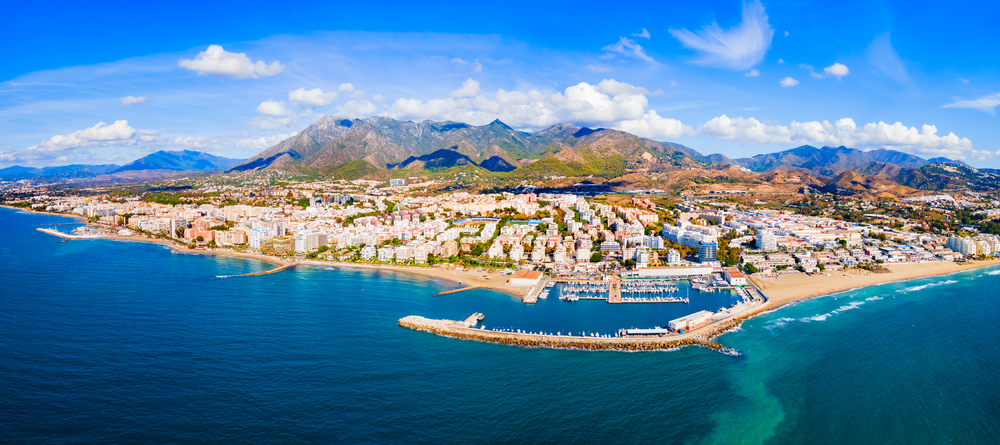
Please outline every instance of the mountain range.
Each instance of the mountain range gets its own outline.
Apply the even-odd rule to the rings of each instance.
[[[551,174],[570,173],[602,174],[623,171],[628,163],[686,162],[694,166],[702,154],[681,145],[658,142],[618,130],[584,128],[566,124],[558,124],[534,133],[518,131],[497,120],[481,127],[457,122],[404,122],[385,117],[371,117],[360,119],[348,119],[327,115],[297,135],[277,144],[229,170],[240,171],[280,168],[308,172],[327,173],[342,169],[346,164],[362,161],[379,170],[414,168],[435,169],[472,163],[492,171],[517,171],[526,166],[542,161]]]
[[[28,179],[40,179],[47,182],[55,182],[101,178],[108,181],[112,181],[117,178],[124,179],[145,179],[175,175],[181,172],[221,172],[243,161],[190,150],[178,151],[165,151],[161,150],[122,166],[113,164],[95,165],[85,165],[77,164],[64,166],[35,168],[16,166],[0,169],[0,181],[14,181]]]
[[[106,182],[160,179],[188,172],[236,172],[273,169],[344,179],[401,175],[411,176],[457,168],[480,168],[496,173],[495,178],[534,180],[547,177],[600,177],[622,188],[638,184],[656,188],[657,183],[675,188],[708,183],[748,181],[779,184],[797,175],[809,176],[801,183],[835,192],[904,195],[920,190],[933,191],[987,190],[1000,188],[1000,171],[974,169],[962,162],[944,158],[927,159],[894,150],[882,149],[866,151],[845,147],[814,147],[806,145],[775,153],[762,154],[747,158],[732,159],[720,154],[704,155],[693,149],[672,142],[658,142],[619,130],[558,124],[536,132],[518,131],[498,120],[480,127],[458,122],[411,122],[382,117],[351,119],[327,115],[297,134],[244,161],[193,151],[159,151],[125,165],[76,165],[43,168],[13,167],[0,170],[0,180],[40,179],[51,182]]]

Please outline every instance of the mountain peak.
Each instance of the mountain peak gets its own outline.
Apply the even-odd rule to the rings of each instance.
[[[500,120],[498,119],[493,120],[488,126],[499,126],[510,130],[514,130],[512,128]]]

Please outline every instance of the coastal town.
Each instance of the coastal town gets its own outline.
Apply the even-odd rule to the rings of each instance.
[[[687,281],[696,292],[730,292],[737,296],[729,308],[694,313],[674,320],[662,328],[622,330],[610,339],[591,338],[587,344],[666,336],[674,345],[689,330],[704,336],[704,328],[811,295],[912,275],[916,266],[924,276],[931,271],[952,272],[973,261],[990,260],[1000,254],[1000,237],[966,226],[956,233],[922,231],[920,221],[904,221],[881,214],[867,214],[888,223],[850,222],[826,216],[813,216],[739,199],[740,193],[729,192],[667,199],[647,192],[592,195],[536,191],[531,188],[495,193],[459,191],[428,193],[429,183],[406,184],[404,180],[288,182],[277,188],[267,181],[230,185],[207,182],[185,193],[97,194],[62,195],[23,192],[5,206],[73,216],[86,222],[69,233],[43,227],[38,229],[65,238],[111,238],[167,243],[186,251],[257,258],[287,267],[297,264],[345,264],[401,270],[462,282],[463,288],[490,288],[516,294],[528,305],[546,298],[557,281],[561,300],[602,299],[610,303],[688,303],[689,299],[673,296],[678,279]],[[971,196],[958,200],[949,195],[930,195],[901,202],[905,205],[939,212],[972,211],[991,217],[997,216],[997,202],[986,196]],[[466,337],[477,323],[430,321],[420,329]],[[513,332],[519,337],[539,335],[556,344],[575,334]],[[838,202],[870,213],[874,207],[862,202]],[[502,341],[504,333],[492,332],[488,339]],[[806,194],[813,206],[819,196]],[[409,318],[407,327],[420,324]]]

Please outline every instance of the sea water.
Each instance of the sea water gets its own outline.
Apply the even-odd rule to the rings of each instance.
[[[451,339],[399,327],[396,320],[408,314],[461,320],[474,312],[486,313],[485,326],[532,330],[606,332],[623,327],[649,327],[695,307],[676,303],[609,305],[600,301],[561,302],[556,293],[532,307],[505,293],[480,290],[434,296],[456,284],[402,273],[345,268],[303,267],[256,277],[220,278],[274,267],[251,260],[176,253],[161,245],[105,240],[61,240],[33,229],[69,220],[0,209],[0,443],[198,443],[223,441],[245,443],[804,443],[998,443],[1000,416],[1000,362],[997,300],[1000,276],[989,269],[877,286],[808,300],[750,320],[718,341],[743,353],[737,358],[698,348],[638,353],[530,349]]]

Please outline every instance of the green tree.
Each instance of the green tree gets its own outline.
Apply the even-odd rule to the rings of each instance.
[[[591,258],[591,262],[599,262],[603,261],[604,257],[602,256],[604,255],[599,252],[595,252],[592,256]]]
[[[745,264],[744,269],[746,273],[752,274],[760,272],[758,268],[753,264],[752,263],[749,263]]]

